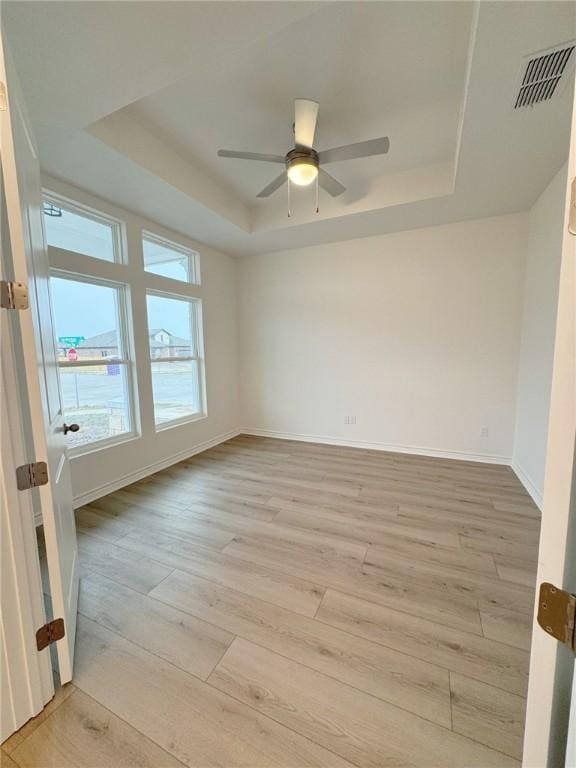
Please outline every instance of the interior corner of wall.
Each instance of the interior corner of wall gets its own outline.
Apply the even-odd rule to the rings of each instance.
[[[543,505],[543,490],[517,460],[515,455],[512,460],[511,467],[515,474],[538,508],[541,512]]]

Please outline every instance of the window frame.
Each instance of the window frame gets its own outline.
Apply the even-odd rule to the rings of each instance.
[[[161,431],[185,426],[208,417],[203,302],[204,292],[201,277],[202,248],[187,237],[174,232],[158,223],[141,217],[80,190],[70,189],[55,180],[42,188],[43,201],[113,227],[115,255],[114,261],[47,244],[52,276],[123,288],[125,298],[117,304],[122,310],[119,327],[124,349],[118,363],[126,366],[131,432],[96,441],[68,449],[74,458],[140,439],[149,440]],[[147,293],[191,302],[193,313],[195,355],[151,359],[146,300]],[[186,359],[196,363],[199,412],[156,424],[152,375],[153,362],[178,362]],[[148,240],[188,257],[189,282],[147,271],[144,262],[144,240]],[[64,368],[88,364],[92,361],[62,361]],[[93,363],[107,365],[106,357]],[[62,393],[59,375],[58,384]]]
[[[145,292],[148,339],[148,362],[151,379],[154,363],[196,362],[198,374],[199,411],[174,419],[157,423],[153,387],[152,388],[152,403],[153,411],[152,415],[155,431],[158,432],[188,423],[194,422],[207,418],[207,405],[205,375],[204,339],[203,326],[203,303],[201,297],[180,292],[163,290],[158,288],[146,287]],[[190,319],[192,344],[196,355],[184,355],[156,358],[152,357],[150,346],[150,327],[147,302],[148,296],[153,296],[186,302],[191,305]],[[190,286],[190,283],[182,283],[186,286]],[[163,276],[156,276],[165,279]]]
[[[112,232],[113,260],[105,259],[78,251],[64,248],[48,243],[48,235],[46,225],[44,221],[44,207],[42,211],[46,245],[48,249],[54,249],[77,255],[95,262],[111,265],[127,264],[126,255],[127,251],[124,224],[121,220],[83,204],[47,190],[42,189],[42,201],[51,204],[68,212],[110,227]]]
[[[146,229],[141,229],[141,236],[143,268],[146,275],[172,281],[176,284],[180,284],[184,286],[197,287],[201,286],[200,261],[200,256],[198,252],[181,244]],[[189,280],[181,280],[156,273],[147,268],[144,253],[144,241],[163,246],[186,257],[188,261],[188,266]]]
[[[110,288],[117,291],[116,307],[119,341],[119,350],[122,354],[113,360],[113,364],[125,366],[127,405],[127,416],[130,429],[119,434],[67,448],[71,457],[80,456],[137,438],[141,436],[138,402],[138,394],[135,384],[134,368],[135,362],[131,317],[129,312],[130,302],[130,285],[124,282],[98,277],[91,274],[78,273],[58,268],[50,268],[50,279],[56,278]],[[110,365],[105,358],[95,360],[83,360],[73,361],[57,359],[63,416],[65,412],[62,396],[62,384],[60,376],[60,369],[99,367]],[[55,342],[59,348],[58,338]]]

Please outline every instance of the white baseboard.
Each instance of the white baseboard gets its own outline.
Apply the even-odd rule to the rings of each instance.
[[[193,447],[172,455],[158,462],[146,466],[115,480],[88,491],[73,498],[74,508],[80,507],[130,484],[193,456],[228,440],[240,434],[241,430],[232,430],[198,444]]]
[[[341,438],[319,435],[280,432],[268,430],[244,428],[239,432],[242,434],[280,439],[315,443],[389,452],[417,455],[493,464],[510,465],[511,461],[510,457],[493,454],[481,454],[450,450],[434,449],[426,447],[354,440],[350,440]]]
[[[512,460],[511,467],[521,483],[529,494],[537,506],[539,510],[542,510],[543,502],[543,491],[539,489],[528,473],[516,461]]]

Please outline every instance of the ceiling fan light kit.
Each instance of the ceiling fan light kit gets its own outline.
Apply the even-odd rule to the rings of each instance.
[[[313,148],[319,105],[316,101],[305,99],[295,99],[294,135],[296,146],[284,156],[231,150],[219,150],[217,154],[221,157],[285,164],[285,170],[258,193],[257,198],[268,198],[288,180],[288,200],[290,195],[290,182],[301,187],[309,186],[316,180],[316,195],[320,186],[334,198],[346,191],[344,186],[324,170],[323,165],[334,162],[384,154],[389,151],[389,137],[383,137],[318,152]],[[288,215],[291,216],[289,203]]]
[[[307,186],[317,179],[319,168],[318,154],[312,149],[304,149],[297,148],[287,153],[286,160],[287,174],[290,181],[298,186]]]

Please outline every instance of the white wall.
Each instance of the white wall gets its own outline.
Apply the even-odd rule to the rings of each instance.
[[[126,442],[71,458],[71,467],[74,497],[76,505],[110,492],[139,478],[156,471],[237,433],[239,424],[238,401],[238,369],[236,283],[236,260],[165,228],[54,179],[44,178],[42,183],[48,189],[125,221],[130,250],[130,239],[139,244],[141,227],[200,252],[202,285],[197,291],[203,302],[203,321],[208,415],[203,419],[156,432],[153,423],[150,382],[148,372],[136,370],[141,406],[145,406],[139,436]],[[146,324],[144,299],[137,307],[135,303],[136,290],[132,290],[132,312],[135,328],[136,349],[141,346],[141,359],[146,359],[148,342],[146,327],[138,327],[139,322]],[[133,252],[130,258],[139,258]]]
[[[567,171],[567,166],[563,166],[529,212],[527,257],[517,397],[516,427],[513,457],[513,468],[540,507],[542,503],[554,346],[559,276],[562,248],[564,205]]]
[[[509,462],[512,455],[525,257],[526,214],[518,214],[245,258],[239,261],[240,374],[243,427],[251,431],[385,448]],[[356,416],[357,424],[345,425],[345,416]],[[486,438],[481,436],[482,427],[489,429]]]

